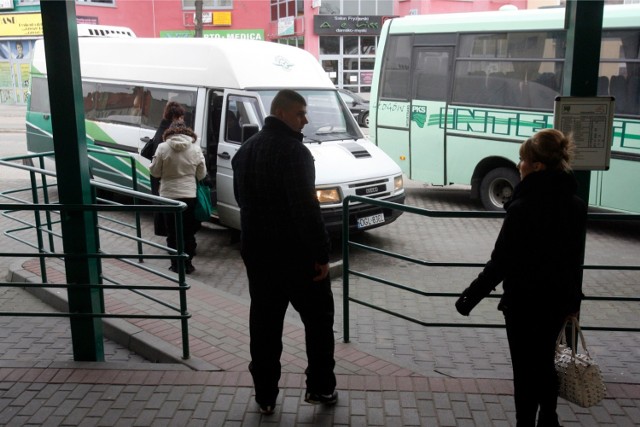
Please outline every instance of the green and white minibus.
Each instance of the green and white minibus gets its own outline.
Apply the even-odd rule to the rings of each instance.
[[[138,154],[153,135],[161,120],[164,107],[168,101],[177,101],[186,108],[185,120],[199,136],[198,142],[204,151],[210,177],[215,179],[216,218],[223,225],[240,229],[239,210],[233,194],[233,174],[231,162],[243,139],[243,131],[261,127],[276,92],[284,88],[295,89],[306,98],[309,122],[303,131],[304,141],[315,158],[317,194],[327,227],[330,231],[342,229],[342,200],[349,195],[362,195],[402,204],[405,198],[401,169],[382,150],[366,139],[334,86],[316,59],[305,50],[271,42],[228,39],[174,39],[81,37],[79,44],[85,119],[91,171],[93,178],[132,187],[132,160],[136,163],[138,190],[150,191],[147,160]],[[35,45],[32,67],[32,91],[27,111],[27,148],[30,154],[53,151],[50,111],[47,77],[43,42],[38,40]],[[400,215],[399,211],[355,202],[350,211],[350,228],[364,230],[390,223]],[[54,167],[51,158],[47,167]]]
[[[470,184],[472,198],[480,200],[486,209],[499,210],[512,193],[513,187],[519,180],[517,169],[519,144],[540,129],[553,127],[554,98],[561,94],[566,38],[564,27],[565,12],[563,8],[410,16],[387,20],[383,26],[375,64],[371,95],[370,138],[394,159],[409,178],[435,185]],[[606,171],[592,171],[589,203],[595,206],[629,212],[640,212],[640,193],[632,189],[640,180],[640,5],[605,5],[598,86],[598,95],[615,97],[614,133],[610,169]]]

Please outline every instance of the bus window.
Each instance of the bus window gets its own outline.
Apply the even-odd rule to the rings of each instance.
[[[382,73],[382,80],[384,84],[381,91],[381,97],[385,98],[408,99],[409,95],[411,45],[412,40],[411,36],[392,36],[389,39],[384,58]]]
[[[639,85],[640,67],[640,31],[634,30],[603,31],[603,39],[601,47],[601,60],[598,87],[599,94],[615,96],[615,102],[616,114],[629,114],[636,115],[640,113],[640,89]]]
[[[450,58],[450,51],[435,51],[431,50],[417,49],[414,55],[414,82],[415,86],[414,91],[414,99],[423,100],[444,101],[448,98]]]
[[[560,92],[564,52],[564,36],[558,31],[538,32],[482,34],[461,35],[456,65],[453,98],[454,102],[519,108],[552,109],[554,99]]]

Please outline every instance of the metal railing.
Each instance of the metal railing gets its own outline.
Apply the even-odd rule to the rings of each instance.
[[[3,231],[3,235],[37,251],[35,252],[0,252],[1,257],[38,258],[41,283],[25,283],[1,282],[0,287],[80,289],[114,290],[132,292],[177,314],[106,313],[103,296],[101,312],[87,313],[57,312],[0,312],[0,316],[57,317],[80,318],[163,319],[180,321],[182,338],[182,357],[187,360],[190,356],[188,326],[187,291],[189,287],[185,280],[185,261],[188,257],[184,252],[182,221],[182,213],[186,207],[185,203],[91,180],[91,186],[96,203],[78,205],[60,204],[51,197],[57,187],[54,173],[45,169],[44,158],[54,153],[43,153],[0,159],[0,165],[29,173],[30,185],[21,188],[7,189],[0,193],[0,200],[6,200],[12,203],[0,203],[0,215],[15,222],[18,226]],[[77,212],[90,212],[95,215],[98,240],[98,253],[70,254],[56,250],[57,243],[62,241],[62,233],[59,229],[61,216]],[[50,283],[47,271],[47,260],[67,258],[97,259],[100,283],[89,284]],[[140,217],[141,213],[168,213],[174,215],[177,235],[177,248],[173,249],[143,237]],[[153,275],[173,285],[139,284],[130,284],[108,274],[104,266],[105,260],[115,260]],[[135,248],[131,253],[108,251],[99,245],[104,236],[112,236],[120,241],[134,242]],[[175,261],[178,267],[178,275],[168,275],[144,264],[144,260],[165,259]],[[98,189],[132,200],[132,204],[125,204],[95,196]],[[133,187],[137,188],[135,159],[131,155],[101,152],[103,154],[126,158],[131,161]],[[177,303],[153,295],[152,291],[176,291],[178,296]],[[156,254],[144,254],[144,247],[153,248],[162,253]],[[39,167],[15,163],[16,162],[38,163]],[[119,244],[117,249],[124,248],[126,244]]]
[[[485,263],[449,262],[436,262],[417,258],[366,245],[350,240],[349,231],[349,210],[351,202],[357,202],[389,209],[396,209],[407,213],[436,218],[504,218],[505,212],[459,211],[437,211],[414,207],[361,196],[349,195],[343,201],[342,255],[343,259],[343,326],[344,342],[349,342],[350,336],[349,303],[351,302],[427,327],[443,327],[504,328],[504,325],[489,323],[465,323],[427,322],[350,296],[350,286],[349,279],[350,275],[362,278],[427,298],[438,297],[458,298],[461,292],[427,292],[399,283],[349,268],[349,248],[352,247],[422,266],[435,267],[477,268],[484,267]],[[634,214],[600,213],[588,213],[588,219],[596,221],[640,221],[640,215]],[[583,270],[640,270],[640,265],[584,265]],[[639,302],[640,298],[636,297],[610,296],[586,296],[584,300],[628,302]],[[604,327],[584,326],[584,330],[622,331],[639,332],[640,328],[610,327]],[[493,293],[487,298],[502,298],[501,294]]]

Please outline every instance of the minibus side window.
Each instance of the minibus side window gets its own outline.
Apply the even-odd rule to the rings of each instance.
[[[139,125],[143,106],[148,99],[142,86],[129,86],[109,84],[99,84],[95,107],[95,120],[113,123],[118,123],[130,125]]]
[[[242,96],[229,96],[227,104],[225,130],[225,140],[240,144],[242,141],[242,134],[241,130],[243,125],[250,124],[254,124],[261,127],[264,119],[260,111],[257,98]]]
[[[84,108],[85,118],[91,120],[95,118],[96,111],[95,110],[95,105],[97,94],[97,84],[90,82],[82,82],[83,98],[83,102]]]
[[[185,122],[189,127],[193,128],[194,124],[195,114],[196,92],[182,91],[173,89],[157,88],[153,88],[145,87],[145,92],[147,95],[147,101],[143,106],[141,120],[141,126],[146,129],[154,129],[158,128],[162,119],[165,106],[170,101],[174,101],[180,103],[185,109]]]
[[[50,107],[47,80],[46,78],[34,77],[32,79],[31,93],[30,100],[30,111],[40,113],[46,114],[50,114]]]

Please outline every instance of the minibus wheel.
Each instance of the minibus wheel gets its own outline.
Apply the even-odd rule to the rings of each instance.
[[[480,186],[480,198],[484,208],[489,211],[498,211],[504,209],[503,204],[510,199],[513,194],[514,189],[520,179],[517,170],[506,167],[500,167],[491,170],[483,177]]]

